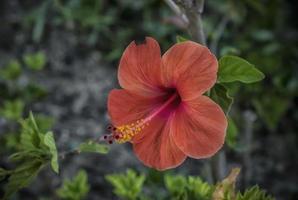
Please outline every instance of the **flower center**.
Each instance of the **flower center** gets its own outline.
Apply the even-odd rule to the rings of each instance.
[[[167,90],[166,95],[162,98],[164,102],[164,103],[155,110],[147,117],[143,119],[137,120],[137,121],[130,124],[127,124],[115,127],[116,126],[111,125],[107,128],[111,133],[107,135],[104,135],[102,139],[106,141],[110,144],[112,144],[114,140],[118,143],[124,143],[130,141],[136,135],[142,131],[147,126],[148,126],[151,120],[158,115],[160,115],[163,117],[168,117],[169,114],[180,105],[181,101],[181,99],[175,88],[174,90],[171,88]]]

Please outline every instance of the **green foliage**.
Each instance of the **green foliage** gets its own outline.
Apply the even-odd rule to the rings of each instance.
[[[237,196],[236,200],[272,200],[276,199],[266,193],[265,191],[260,189],[258,186],[254,186],[254,187],[248,189],[242,194],[239,192],[237,195]]]
[[[212,190],[212,186],[211,186],[207,183],[202,181],[199,177],[195,177],[189,176],[188,178],[184,176],[178,175],[179,176],[166,175],[165,178],[165,185],[170,194],[170,199],[182,200],[187,199],[194,199],[207,200],[211,198]]]
[[[228,114],[232,105],[233,101],[233,98],[229,96],[228,91],[223,85],[219,84],[215,84],[215,86],[211,89],[210,94],[211,99],[212,99],[221,106],[221,107],[226,114]]]
[[[164,180],[161,185],[159,179],[154,178],[149,182],[150,176],[145,177],[144,175],[138,176],[136,172],[130,169],[126,173],[107,175],[106,178],[114,187],[114,193],[121,199],[139,199],[143,200],[148,199],[157,199],[164,200],[162,199],[183,200],[273,200],[273,198],[268,196],[267,194],[256,186],[246,190],[244,193],[237,191],[235,183],[240,172],[240,168],[234,168],[228,176],[223,180],[214,185],[204,182],[200,177],[192,176],[175,175],[160,173],[158,174],[165,179]],[[160,193],[156,188],[156,184],[159,189],[162,189],[164,194]],[[149,192],[147,192],[151,190],[151,196]],[[142,193],[141,191],[147,191]]]
[[[129,200],[134,200],[141,196],[140,195],[145,179],[145,175],[141,174],[139,175],[134,171],[130,169],[128,169],[126,173],[127,174],[114,174],[105,176],[106,180],[110,182],[114,187],[114,193],[121,198]]]
[[[51,156],[51,165],[53,170],[57,173],[59,173],[59,169],[58,158],[57,150],[55,142],[53,133],[51,132],[47,132],[45,135],[44,139],[44,143],[49,149]]]
[[[32,101],[39,100],[45,97],[46,97],[47,93],[46,89],[40,85],[32,83],[29,83],[22,91],[22,95],[25,100],[29,102]]]
[[[274,95],[270,95],[270,98],[268,98],[268,94],[257,98],[253,101],[253,105],[255,106],[257,112],[261,118],[262,118],[269,129],[274,130],[276,127],[289,106],[289,100],[285,98],[278,96]]]
[[[223,56],[219,61],[218,81],[222,83],[238,81],[245,83],[251,83],[256,82],[261,80],[265,77],[263,73],[261,72],[251,64],[245,60],[241,58],[234,56]]]
[[[15,100],[9,101],[5,101],[3,105],[0,109],[0,115],[5,118],[11,120],[17,120],[21,118],[23,113],[24,108],[24,104],[22,100],[17,99]]]
[[[23,56],[23,60],[25,64],[29,69],[39,71],[37,70],[42,70],[46,64],[46,55],[42,52],[38,52],[36,53],[28,54]]]
[[[227,145],[231,148],[235,148],[236,146],[238,133],[238,129],[235,123],[232,119],[233,118],[228,117],[228,126],[226,136],[226,141]]]
[[[176,197],[178,199],[185,197],[185,191],[187,183],[186,177],[185,177],[181,175],[174,176],[170,175],[166,175],[164,179],[166,188],[170,192],[171,196]]]
[[[50,131],[46,134],[42,133],[39,128],[32,113],[30,113],[29,118],[20,121],[22,128],[21,132],[19,150],[15,153],[10,156],[10,160],[16,163],[15,169],[7,171],[4,171],[9,177],[7,185],[6,183],[4,199],[8,198],[14,193],[24,187],[28,186],[36,176],[42,168],[51,162],[52,167],[55,172],[58,173],[57,151],[53,135]]]
[[[18,78],[21,74],[22,70],[21,68],[21,65],[17,60],[13,60],[11,61],[2,69],[0,69],[0,78],[2,78],[6,80],[14,80]]]
[[[99,144],[91,140],[90,141],[82,143],[80,145],[78,149],[79,152],[84,152],[95,153],[99,153],[104,154],[108,153],[109,150],[109,146],[103,144]]]
[[[37,159],[33,160],[30,160],[19,165],[16,169],[11,172],[9,177],[8,182],[5,188],[5,192],[4,199],[6,199],[19,190],[24,187],[27,187],[33,180],[37,175],[39,171],[43,168],[44,164],[43,162]]]
[[[85,199],[90,189],[90,187],[88,183],[88,178],[87,174],[84,170],[80,170],[76,176],[73,179],[69,180],[64,180],[63,185],[57,190],[57,194],[59,198],[66,200],[81,200]]]
[[[274,200],[274,198],[268,195],[265,191],[260,189],[258,186],[255,186],[244,191],[246,192],[243,193],[240,192],[236,192],[236,188],[235,186],[236,180],[240,171],[240,169],[238,168],[234,168],[229,175],[229,176],[220,182],[216,184],[215,189],[212,195],[212,200]]]
[[[52,117],[41,114],[35,114],[34,119],[35,117],[36,124],[38,124],[38,129],[39,127],[40,132],[44,133],[47,132],[52,129],[53,126],[55,122],[55,119]]]
[[[187,39],[186,38],[179,35],[177,35],[176,38],[176,42],[179,43],[184,42],[189,40]]]
[[[9,171],[6,170],[2,168],[0,168],[0,181],[2,181],[7,175],[8,173],[9,175]]]

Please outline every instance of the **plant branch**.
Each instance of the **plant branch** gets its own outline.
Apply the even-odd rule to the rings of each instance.
[[[59,154],[59,159],[63,160],[67,157],[80,154],[81,152],[79,148],[80,144],[78,147],[72,150],[66,151]],[[102,137],[97,137],[99,138],[95,138],[90,141],[93,141],[95,143],[103,142],[102,141]]]
[[[188,24],[189,22],[186,16],[176,4],[171,0],[165,0],[165,1],[168,5],[173,11],[177,16],[181,17],[181,18],[185,24]]]
[[[189,32],[192,37],[193,40],[204,45],[206,45],[206,40],[205,35],[203,30],[203,26],[201,16],[202,12],[203,14],[204,0],[165,0],[166,2],[173,11],[184,18],[186,17],[187,21],[188,21],[187,25]]]

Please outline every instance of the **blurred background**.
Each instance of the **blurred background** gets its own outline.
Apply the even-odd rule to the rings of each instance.
[[[19,141],[19,119],[27,116],[30,110],[34,112],[42,130],[53,129],[59,152],[71,150],[86,139],[95,138],[106,132],[106,127],[109,123],[106,104],[108,94],[111,89],[119,87],[117,81],[117,72],[118,62],[124,49],[132,40],[145,36],[152,36],[159,41],[163,52],[176,42],[176,35],[190,38],[184,25],[164,1],[158,0],[137,1],[133,0],[0,0],[0,167],[11,168],[7,158],[17,148]],[[233,166],[240,166],[242,170],[238,183],[240,189],[257,184],[279,199],[298,199],[298,183],[297,179],[298,159],[298,47],[298,21],[296,20],[298,7],[295,0],[206,0],[203,18],[204,28],[209,46],[218,57],[229,54],[241,56],[257,66],[267,77],[257,84],[245,85],[238,84],[231,86],[234,103],[230,115],[234,122],[233,130],[219,156],[220,162],[224,172],[228,172]],[[60,162],[61,173],[57,176],[49,170],[43,170],[29,187],[20,191],[13,199],[57,199],[64,198],[58,192],[65,178],[71,178],[78,174],[79,170],[85,170],[77,176],[79,181],[85,182],[86,174],[89,182],[85,185],[89,190],[85,199],[119,199],[113,192],[113,187],[105,176],[114,173],[123,173],[130,168],[134,180],[134,171],[147,175],[142,191],[153,199],[167,198],[162,178],[168,174],[188,176],[193,175],[200,175],[204,180],[213,181],[208,168],[209,160],[197,160],[189,159],[182,165],[176,169],[165,172],[158,172],[144,167],[136,158],[129,144],[119,145],[111,145],[111,149],[107,155],[87,154],[67,157]],[[0,195],[4,186],[0,182]]]

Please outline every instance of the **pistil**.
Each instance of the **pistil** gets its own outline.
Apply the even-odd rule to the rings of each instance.
[[[101,138],[111,144],[115,141],[118,143],[124,143],[132,140],[133,137],[141,132],[147,126],[149,126],[150,121],[159,114],[163,111],[172,103],[176,100],[179,96],[177,92],[174,93],[174,94],[170,96],[165,103],[153,112],[147,117],[143,119],[137,120],[137,121],[130,124],[127,124],[115,127],[116,126],[111,125],[108,127],[108,131],[112,132],[108,135],[105,135]]]

